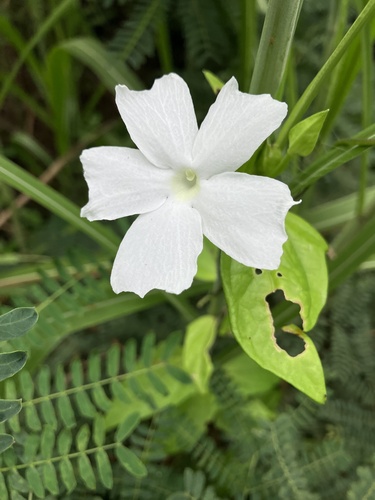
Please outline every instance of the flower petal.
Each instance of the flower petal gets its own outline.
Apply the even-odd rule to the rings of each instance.
[[[209,111],[200,128],[193,147],[193,166],[203,178],[208,178],[213,175],[226,171],[235,171],[246,161],[250,158],[263,141],[275,130],[279,127],[287,112],[287,104],[274,100],[269,94],[257,95],[252,95],[238,91],[238,84],[234,76],[222,88],[214,104],[210,107]]]
[[[203,232],[207,238],[231,257],[244,265],[264,269],[277,269],[280,263],[283,243],[287,240],[284,223],[287,212],[295,203],[290,194],[288,186],[281,182],[270,178],[250,175],[243,173],[223,173],[202,182],[200,192],[193,205],[199,212],[202,218]]]
[[[158,168],[151,164],[138,150],[124,147],[108,147],[104,146],[84,150],[81,156],[85,178],[89,187],[89,202],[81,209],[81,216],[85,217],[90,220],[112,220],[122,217],[147,212],[159,208],[165,201],[169,195],[172,171]]]
[[[133,141],[150,162],[161,168],[169,167],[174,169],[191,166],[192,156],[192,146],[198,130],[194,109],[189,89],[184,80],[177,75],[173,73],[156,80],[151,90],[139,91],[131,91],[124,85],[116,85],[116,102],[122,118]]]
[[[202,250],[203,242],[201,219],[197,211],[186,204],[169,201],[160,208],[150,213],[139,216],[127,232],[118,250],[111,275],[111,283],[113,290],[117,293],[124,291],[131,291],[142,297],[148,292],[155,288],[178,294],[190,286],[197,271],[197,258]]]

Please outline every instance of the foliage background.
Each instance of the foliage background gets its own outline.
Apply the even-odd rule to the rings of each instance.
[[[78,157],[82,148],[98,145],[132,145],[113,102],[114,84],[125,83],[135,89],[149,88],[156,77],[171,71],[178,72],[190,86],[199,122],[215,98],[201,71],[206,68],[225,81],[234,74],[247,92],[253,73],[267,2],[251,0],[80,0],[16,0],[0,2],[1,90],[0,224],[1,228],[0,283],[1,314],[15,307],[35,306],[40,316],[37,325],[26,336],[3,343],[4,350],[28,350],[30,360],[18,376],[4,382],[2,396],[11,399],[23,397],[23,411],[1,425],[16,438],[16,444],[0,456],[0,498],[64,498],[241,499],[296,498],[305,499],[375,499],[374,459],[375,363],[374,327],[375,203],[373,136],[373,78],[374,1],[304,0],[301,10],[284,77],[277,94],[292,110],[364,7],[369,8],[369,20],[353,40],[300,118],[330,108],[315,151],[307,156],[278,156],[278,149],[267,144],[245,168],[263,174],[277,171],[303,201],[297,212],[313,224],[329,241],[330,298],[312,335],[323,361],[328,389],[328,403],[318,405],[247,358],[230,335],[224,297],[216,275],[216,252],[207,245],[194,286],[178,298],[155,291],[142,300],[130,294],[114,295],[109,286],[109,274],[116,246],[132,220],[92,224],[79,218],[78,208],[86,202],[87,191]],[[279,342],[292,354],[302,348],[294,337],[278,333]],[[289,307],[281,296],[270,298],[275,318]],[[286,146],[280,132],[275,145]],[[213,347],[217,321],[221,324]]]

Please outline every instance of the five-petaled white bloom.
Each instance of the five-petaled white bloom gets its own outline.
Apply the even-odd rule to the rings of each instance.
[[[287,212],[294,203],[288,188],[284,183],[270,178],[235,172],[282,122],[287,112],[286,104],[275,100],[269,95],[250,95],[239,91],[237,81],[233,77],[225,84],[200,127],[198,128],[190,92],[185,82],[174,73],[156,80],[151,90],[133,91],[122,85],[116,86],[116,104],[132,139],[139,149],[104,146],[83,151],[81,158],[89,191],[89,201],[80,214],[90,220],[110,220],[141,213],[126,234],[118,250],[111,276],[111,284],[114,292],[131,291],[142,297],[149,291],[155,288],[178,294],[190,286],[197,270],[197,258],[203,248],[203,235],[231,257],[244,265],[264,269],[277,269],[282,255],[282,246],[287,238],[284,223]]]

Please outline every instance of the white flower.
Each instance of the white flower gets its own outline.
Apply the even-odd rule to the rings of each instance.
[[[83,151],[81,159],[89,189],[89,201],[80,214],[90,220],[110,220],[141,213],[127,232],[118,250],[111,276],[111,284],[114,292],[131,291],[142,297],[153,288],[179,293],[190,286],[197,270],[197,258],[202,250],[204,235],[229,256],[245,265],[263,269],[277,269],[282,255],[282,246],[287,238],[284,226],[285,215],[294,202],[286,185],[274,179],[235,172],[282,122],[287,112],[286,104],[275,100],[269,95],[250,95],[239,91],[235,78],[230,79],[222,89],[199,129],[197,123],[189,90],[185,82],[175,74],[170,74],[155,81],[150,91],[131,91],[124,85],[116,86],[116,104],[132,139],[139,149],[123,147],[98,147]]]

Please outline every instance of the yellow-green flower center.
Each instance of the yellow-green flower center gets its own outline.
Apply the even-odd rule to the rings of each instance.
[[[172,180],[172,188],[173,192],[177,199],[184,201],[189,200],[196,196],[199,191],[199,180],[195,171],[191,168],[187,168],[179,171],[175,174]]]

